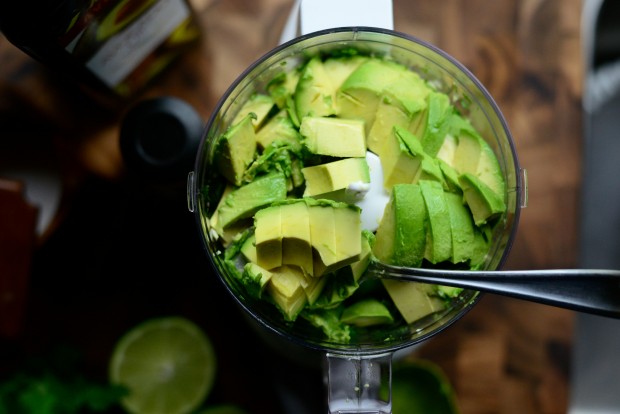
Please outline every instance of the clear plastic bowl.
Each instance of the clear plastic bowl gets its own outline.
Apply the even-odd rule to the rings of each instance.
[[[223,264],[223,248],[218,238],[213,236],[208,220],[219,200],[219,194],[214,194],[219,177],[213,162],[216,139],[228,128],[245,101],[255,92],[265,92],[267,83],[280,73],[292,70],[312,56],[339,49],[353,47],[375,56],[386,56],[414,70],[434,85],[437,90],[447,93],[459,110],[467,116],[496,154],[506,182],[506,196],[507,210],[496,229],[492,246],[485,264],[485,269],[500,269],[506,259],[516,232],[523,190],[519,164],[512,138],[505,120],[491,96],[476,78],[461,64],[439,49],[414,37],[393,31],[363,27],[344,27],[309,34],[285,43],[266,54],[245,70],[229,88],[220,100],[208,122],[199,149],[194,169],[188,183],[188,201],[197,221],[204,246],[215,270],[239,305],[258,323],[288,340],[320,351],[369,355],[390,352],[414,345],[436,334],[460,318],[474,306],[480,297],[480,292],[466,290],[444,311],[410,324],[357,337],[350,343],[344,344],[327,340],[317,330],[303,323],[287,323],[274,306],[249,296]]]

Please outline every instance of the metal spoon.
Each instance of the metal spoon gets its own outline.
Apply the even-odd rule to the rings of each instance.
[[[449,270],[392,266],[373,259],[369,266],[365,277],[412,281],[458,287],[502,295],[572,310],[620,319],[620,270],[576,269],[520,270],[477,271],[459,270]]]

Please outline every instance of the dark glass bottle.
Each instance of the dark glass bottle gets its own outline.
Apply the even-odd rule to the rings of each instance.
[[[3,0],[0,4],[0,30],[10,42],[38,61],[58,71],[62,75],[77,81],[89,93],[103,102],[128,100],[147,85],[150,81],[200,38],[200,29],[195,15],[187,0],[47,0],[21,1]]]

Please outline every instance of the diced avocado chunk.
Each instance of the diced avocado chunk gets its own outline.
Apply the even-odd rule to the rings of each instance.
[[[281,142],[289,145],[293,151],[299,151],[301,148],[301,136],[289,116],[286,110],[282,110],[267,121],[256,133],[256,140],[258,145],[264,149],[274,142]]]
[[[378,105],[390,84],[395,82],[400,75],[401,69],[399,65],[379,59],[370,59],[357,67],[343,83],[340,87],[337,93],[338,109],[338,116],[343,118],[352,119],[360,119],[364,121],[366,125],[366,131],[369,132],[374,121]]]
[[[393,187],[389,201],[376,233],[376,238],[373,248],[374,255],[382,262],[395,265],[417,267],[421,266],[424,257],[426,242],[427,212],[420,186],[413,184],[398,184]]]
[[[266,88],[268,93],[271,97],[279,109],[290,109],[289,106],[292,103],[291,98],[295,91],[300,77],[300,72],[296,70],[292,70],[290,71],[282,72],[272,78]]]
[[[237,186],[241,185],[243,181],[243,174],[254,158],[256,150],[256,143],[255,132],[252,121],[256,117],[252,112],[246,116],[238,123],[233,125],[225,131],[219,139],[215,152],[214,161],[220,173],[231,183]]]
[[[415,136],[406,130],[395,125],[392,131],[392,135],[389,140],[383,148],[381,161],[384,177],[384,187],[389,191],[395,184],[404,183],[412,183],[417,175],[423,158],[421,145]]]
[[[250,217],[259,209],[276,201],[285,199],[287,195],[287,183],[284,174],[276,172],[258,178],[251,182],[233,190],[224,196],[217,210],[218,214],[217,229],[224,230],[232,224],[241,219]]]
[[[381,157],[383,146],[391,139],[391,135],[394,127],[397,126],[404,128],[408,127],[411,121],[411,116],[398,105],[394,105],[393,100],[386,97],[379,100],[374,120],[367,137],[367,145],[368,149]]]
[[[437,162],[441,170],[443,177],[444,187],[447,191],[457,193],[459,194],[462,193],[462,189],[460,185],[458,172],[446,162],[438,157]]]
[[[266,290],[272,298],[277,307],[283,314],[286,320],[294,321],[307,302],[307,297],[303,287],[305,280],[303,272],[299,269],[292,266],[282,266],[271,271],[272,275],[268,284]]]
[[[245,230],[248,225],[242,219],[233,224],[231,224],[224,228],[219,224],[219,217],[218,212],[219,208],[223,206],[227,195],[234,191],[235,187],[233,185],[227,184],[215,211],[209,221],[212,230],[214,230],[221,239],[225,246],[231,243],[237,235]]]
[[[307,204],[302,200],[294,200],[289,203],[280,205],[281,216],[282,256],[282,263],[285,264],[298,266],[308,273],[313,275],[312,246],[310,217]]]
[[[327,277],[321,279],[327,280],[323,293],[319,299],[314,305],[319,308],[330,308],[336,306],[352,295],[359,287],[358,281],[366,270],[370,262],[372,256],[371,251],[371,241],[374,240],[374,234],[368,231],[363,231],[362,244],[360,259],[347,266],[341,267]]]
[[[443,187],[436,181],[421,180],[419,184],[427,211],[428,215],[428,222],[427,241],[425,254],[425,258],[433,264],[449,260],[452,255],[452,237],[451,232],[450,217]]]
[[[294,95],[294,102],[298,119],[300,120],[307,116],[330,116],[335,114],[334,96],[335,90],[329,77],[323,66],[323,63],[320,57],[316,56],[308,61],[302,70]]]
[[[327,117],[321,117],[307,116],[302,119],[300,127],[300,132],[303,138],[303,142],[308,150],[314,154],[336,157],[365,157],[366,151],[365,135],[363,122],[359,120],[352,120]]]
[[[433,289],[432,285],[425,284],[414,282],[385,279],[381,281],[400,313],[408,324],[412,323],[422,318],[445,308],[444,302],[434,295]]]
[[[337,94],[339,117],[354,119],[363,119],[366,123],[366,131],[369,132],[373,123],[380,100],[388,96],[395,104],[399,106],[409,115],[422,110],[426,105],[426,97],[430,89],[418,74],[409,70],[401,64],[381,59],[369,59],[358,67],[341,86]]]
[[[419,135],[424,151],[430,156],[435,157],[439,151],[442,145],[447,132],[447,120],[453,110],[448,96],[443,93],[433,91],[428,96],[428,106],[427,115],[425,119],[426,123],[422,134]]]
[[[469,123],[465,120],[461,119],[460,124],[462,125],[458,138],[458,143],[454,155],[452,166],[461,174],[469,173],[477,177],[492,190],[502,197],[505,192],[505,184],[503,175],[498,162],[497,158],[488,143],[475,132]]]
[[[272,277],[272,273],[269,271],[252,262],[245,263],[242,279],[244,286],[250,295],[257,298],[261,298],[264,290]]]
[[[423,180],[427,180],[436,181],[442,185],[445,189],[448,186],[446,185],[444,175],[437,159],[426,154],[422,152],[422,160],[414,181],[414,183]]]
[[[300,266],[308,275],[320,276],[326,271],[332,271],[358,260],[361,253],[361,228],[359,208],[344,203],[316,200],[305,198],[279,203],[258,211],[255,217],[257,260],[258,264],[269,270],[283,264]],[[321,208],[330,209],[334,219],[330,219],[330,213]]]
[[[436,157],[437,159],[442,161],[454,169],[454,159],[456,151],[457,145],[457,140],[452,134],[447,134],[444,138],[442,145],[439,150]]]
[[[486,223],[491,219],[505,212],[506,205],[502,197],[494,191],[478,178],[472,174],[466,173],[459,176],[459,181],[463,190],[464,198],[472,213],[475,225],[480,226]]]
[[[256,131],[261,127],[274,107],[275,103],[272,97],[264,94],[256,93],[251,96],[243,105],[231,124],[235,124],[239,122],[250,113],[254,113],[255,115],[251,121]]]
[[[351,74],[354,71],[364,62],[370,58],[362,55],[355,55],[353,56],[340,56],[327,58],[323,63],[323,67],[328,77],[329,77],[334,90],[338,90],[344,82]]]
[[[340,319],[344,323],[361,327],[365,327],[392,323],[394,319],[386,305],[375,299],[370,298],[356,302],[344,309]]]
[[[257,258],[256,263],[265,269],[270,270],[279,267],[283,264],[282,257],[282,248],[283,240],[282,229],[281,210],[280,206],[273,206],[258,210],[254,217],[255,227],[255,241]]]
[[[302,173],[304,177],[306,186],[303,197],[325,198],[350,203],[355,203],[366,193],[355,189],[365,186],[369,188],[370,176],[368,165],[366,158],[346,158],[339,160],[308,167],[302,169]]]
[[[256,244],[255,246],[256,241],[255,234],[253,233],[245,238],[240,248],[240,252],[243,256],[247,262],[257,263]]]

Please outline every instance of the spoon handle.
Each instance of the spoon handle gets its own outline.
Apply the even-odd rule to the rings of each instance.
[[[502,295],[544,304],[607,317],[620,318],[620,270],[574,269],[523,270],[497,271],[466,271],[399,267],[373,262],[368,270],[377,277],[412,281],[458,287]]]

